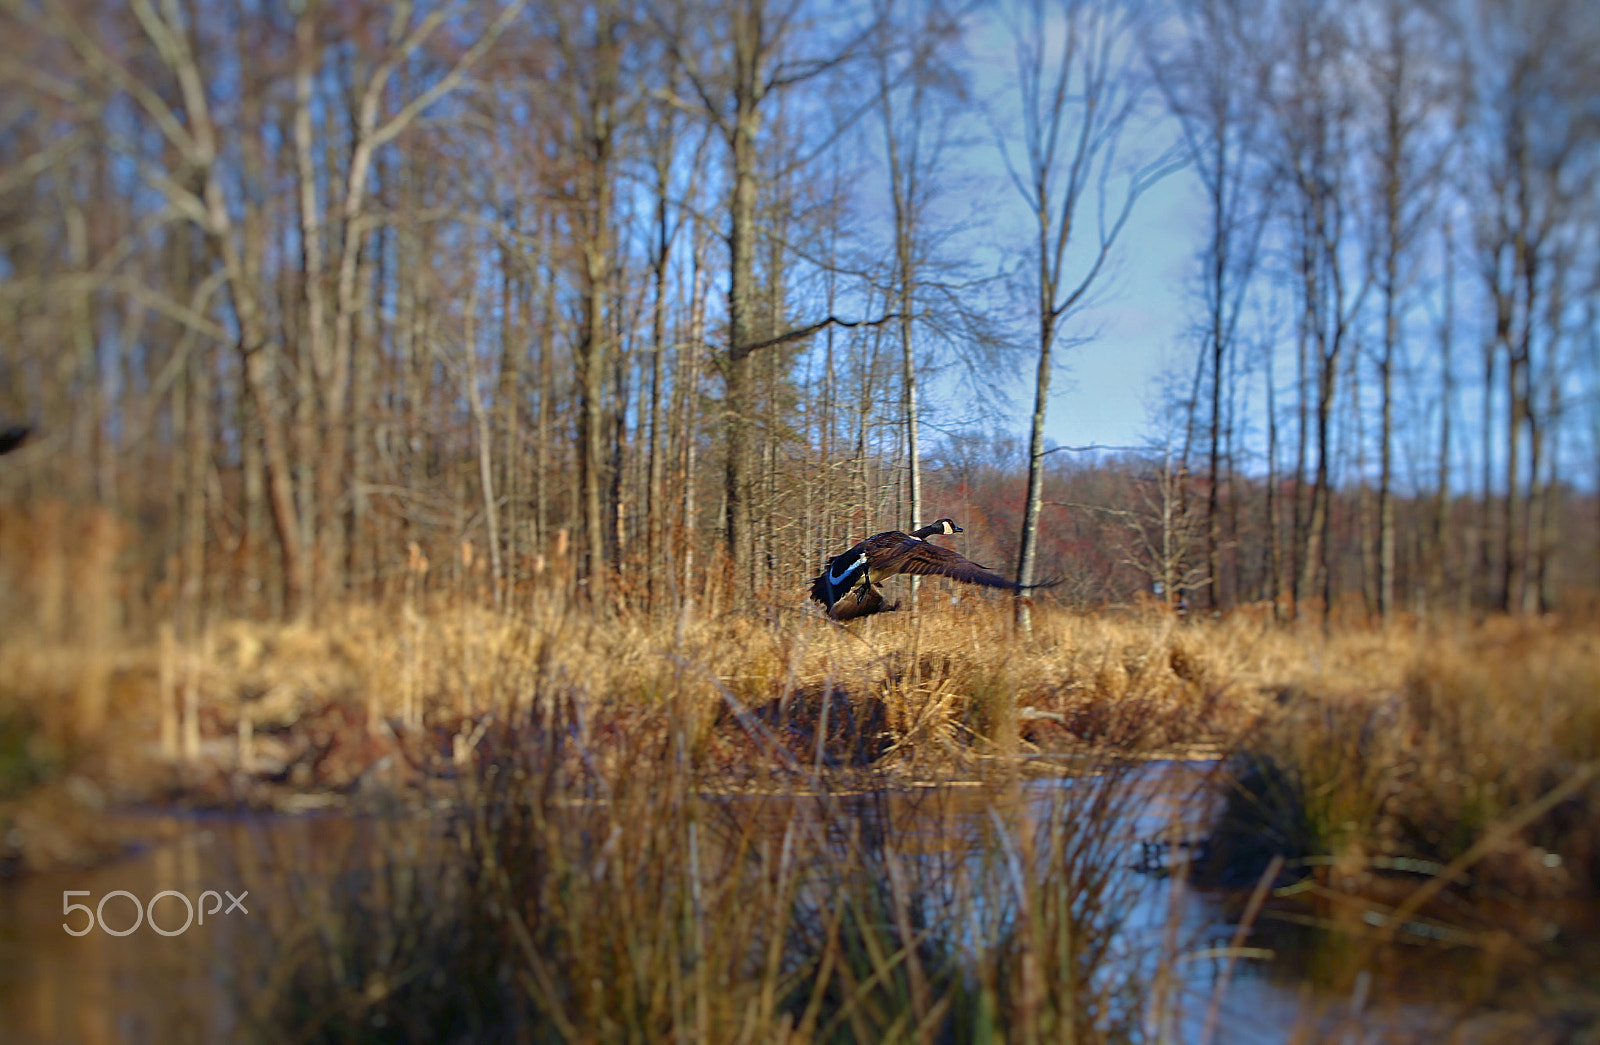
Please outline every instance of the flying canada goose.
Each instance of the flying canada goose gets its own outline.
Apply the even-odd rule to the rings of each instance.
[[[950,518],[942,518],[911,532],[889,531],[874,534],[831,560],[812,585],[811,597],[823,605],[831,618],[842,621],[898,608],[898,604],[886,607],[878,583],[894,574],[937,575],[984,586],[1014,590],[1045,585],[1023,586],[1000,576],[952,550],[926,541],[932,535],[964,532]],[[848,593],[861,582],[853,597]]]
[[[20,447],[28,438],[31,433],[30,427],[19,425],[10,425],[8,426],[0,426],[0,455],[6,454]]]

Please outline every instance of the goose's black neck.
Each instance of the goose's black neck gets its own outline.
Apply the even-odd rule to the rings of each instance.
[[[939,535],[962,532],[962,529],[947,518],[942,518],[912,531],[911,536],[924,539],[932,535]]]

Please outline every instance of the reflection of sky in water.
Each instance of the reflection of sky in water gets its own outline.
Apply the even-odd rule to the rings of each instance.
[[[1008,853],[1020,857],[1019,834],[1026,829],[1019,809],[1025,808],[1034,829],[1036,852],[1047,852],[1050,834],[1091,806],[1100,778],[1034,778],[1015,793],[1004,786],[931,789],[922,797],[844,807],[868,845],[891,836],[908,876],[922,892],[924,917],[939,939],[970,954],[1003,934],[1003,923],[1015,915]],[[1198,788],[1209,765],[1153,761],[1133,768],[1129,799],[1113,803],[1123,820],[1107,834],[1103,865],[1112,869],[1108,915],[1119,921],[1112,959],[1100,974],[1106,983],[1130,979],[1148,984],[1156,978],[1163,956],[1174,951],[1185,956],[1175,967],[1160,1040],[1200,1041],[1208,1005],[1218,988],[1225,961],[1199,952],[1230,945],[1234,926],[1225,923],[1221,899],[1185,887],[1179,878],[1141,872],[1135,866],[1150,853],[1144,843],[1165,840],[1192,841],[1200,836],[1204,810]],[[1262,976],[1236,961],[1213,1042],[1272,1042],[1288,1039],[1303,1007],[1298,984]],[[965,923],[939,923],[952,906],[969,914]],[[813,894],[809,902],[819,906],[827,897]]]
[[[54,1041],[171,1043],[225,1041],[235,1038],[241,958],[264,932],[284,932],[307,903],[330,903],[332,867],[403,866],[416,842],[441,821],[392,823],[331,815],[307,818],[205,816],[186,821],[186,835],[118,864],[83,872],[60,872],[0,885],[0,1040],[10,1044]],[[706,846],[715,847],[718,826],[771,827],[775,838],[795,822],[822,826],[835,846],[854,836],[879,860],[894,852],[933,921],[954,898],[966,924],[934,925],[945,945],[963,950],[997,938],[1009,913],[1021,833],[1030,827],[1041,852],[1054,831],[1092,807],[1098,778],[1047,779],[1004,785],[920,788],[863,797],[724,796],[707,802]],[[1135,798],[1116,808],[1121,821],[1105,835],[1099,863],[1114,867],[1107,912],[1120,920],[1113,956],[1100,975],[1152,983],[1164,954],[1180,954],[1168,1003],[1163,1040],[1200,1042],[1208,1006],[1217,994],[1226,959],[1209,951],[1230,946],[1241,899],[1185,887],[1179,879],[1134,871],[1151,839],[1196,839],[1204,814],[1195,793],[1204,765],[1154,762],[1134,768]],[[1348,1011],[1349,995],[1304,985],[1336,976],[1350,940],[1262,918],[1246,945],[1276,950],[1273,961],[1237,959],[1219,1013],[1216,1044],[1288,1041],[1308,1012],[1318,1015],[1313,1041]],[[250,916],[215,917],[177,937],[161,938],[144,929],[120,939],[98,931],[78,939],[61,930],[64,889],[89,890],[91,905],[111,890],[123,889],[146,901],[165,888],[196,897],[203,889],[251,890]],[[1435,949],[1420,949],[1404,957],[1413,966],[1440,966],[1403,992],[1417,1002],[1388,1012],[1412,1028],[1432,1014],[1426,1000],[1454,1001],[1451,971]],[[1352,1041],[1372,1040],[1384,1021],[1370,1012]],[[819,908],[829,901],[818,889],[802,899]]]
[[[250,847],[238,820],[202,816],[178,839],[128,859],[86,871],[62,870],[0,885],[0,1039],[11,1045],[39,1042],[151,1043],[225,1042],[237,1038],[229,981],[232,956],[243,946],[259,907],[253,894],[244,904],[251,914],[215,915],[172,938],[155,935],[147,924],[121,939],[96,929],[79,939],[63,931],[63,890],[87,890],[91,895],[72,899],[95,907],[106,894],[124,889],[146,905],[158,893],[172,888],[192,900],[206,889],[245,891],[235,860],[244,861]],[[117,897],[105,905],[106,920],[119,928],[133,921],[132,904]],[[171,930],[182,924],[181,903],[164,899],[159,907],[161,926]],[[305,822],[284,821],[273,828],[287,834],[306,831]],[[75,911],[70,924],[79,928],[85,916]]]

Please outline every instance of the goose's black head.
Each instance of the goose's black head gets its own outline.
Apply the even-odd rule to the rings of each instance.
[[[962,528],[954,523],[951,518],[941,518],[915,531],[914,536],[923,537],[940,534],[952,534],[964,532]]]

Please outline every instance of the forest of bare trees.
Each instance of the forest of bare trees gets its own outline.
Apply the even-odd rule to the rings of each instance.
[[[863,534],[953,514],[970,531],[965,553],[1026,581],[1061,578],[1050,597],[1084,605],[1157,597],[1209,610],[1260,602],[1282,617],[1318,612],[1537,612],[1586,604],[1600,588],[1600,7],[1583,1],[1025,0],[969,5],[899,0],[443,0],[439,2],[2,0],[0,14],[0,425],[28,424],[31,438],[0,461],[0,527],[101,508],[118,521],[128,623],[172,619],[186,633],[214,615],[310,617],[341,602],[467,579],[499,605],[547,597],[642,613],[753,599],[799,607],[806,575]],[[1092,313],[1131,263],[1126,223],[1151,185],[1186,180],[1198,201],[1181,368],[1163,379],[1143,450],[1076,452],[1045,440],[1052,373],[1074,353],[1108,352]],[[23,563],[0,563],[12,599],[26,599]]]

